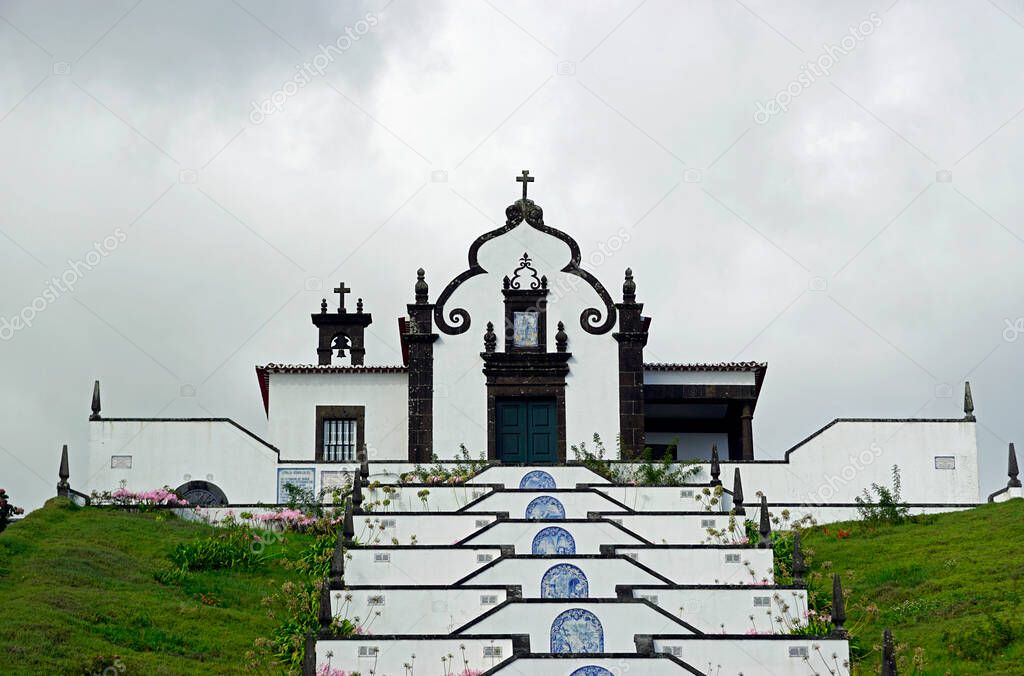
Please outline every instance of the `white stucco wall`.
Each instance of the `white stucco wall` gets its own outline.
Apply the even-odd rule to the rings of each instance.
[[[471,535],[494,521],[495,515],[470,513],[458,514],[445,514],[431,513],[396,515],[372,513],[368,515],[356,515],[353,519],[357,541],[369,544],[413,544],[412,537],[416,538],[415,543],[419,545],[450,545]]]
[[[510,466],[489,466],[478,474],[470,483],[475,484],[500,484],[507,488],[518,489],[524,476],[533,471],[538,469],[549,474],[555,482],[555,488],[575,488],[577,484],[608,484],[608,481],[588,468],[578,465],[530,467]]]
[[[148,490],[166,485],[174,489],[190,480],[207,481],[218,486],[232,502],[275,502],[277,452],[229,422],[222,420],[114,420],[90,421],[90,455],[88,477],[73,477],[73,488],[84,492],[114,490],[124,481],[129,490]],[[131,468],[112,468],[112,456],[130,457]]]
[[[552,623],[560,613],[573,608],[581,608],[592,612],[601,623],[604,633],[604,652],[636,653],[634,634],[674,633],[688,633],[688,629],[680,623],[644,603],[625,601],[605,603],[582,599],[565,600],[536,602],[513,601],[461,630],[458,635],[463,636],[506,633],[529,634],[532,653],[550,652],[550,640]]]
[[[408,382],[406,373],[347,372],[343,373],[293,373],[269,372],[268,440],[281,450],[283,460],[312,460],[315,456],[316,422],[315,414],[317,406],[365,406],[365,440],[370,459],[400,460],[408,458]]]
[[[492,527],[466,539],[464,543],[472,545],[513,545],[517,554],[531,554],[534,537],[545,528],[556,526],[564,529],[569,532],[575,542],[576,554],[599,554],[601,545],[614,544],[635,544],[643,541],[614,524],[596,521],[589,522],[543,521],[516,522],[511,520],[498,522]]]
[[[558,321],[563,321],[569,338],[570,372],[566,379],[566,432],[568,445],[590,439],[596,431],[612,449],[618,430],[618,347],[610,332],[599,336],[588,334],[580,326],[580,314],[587,307],[604,308],[597,294],[580,278],[560,272],[570,259],[570,251],[566,244],[523,223],[508,233],[484,244],[479,251],[479,263],[487,272],[464,282],[445,305],[446,313],[455,308],[465,308],[471,315],[471,327],[464,333],[453,336],[442,333],[434,345],[434,446],[438,457],[452,457],[463,443],[472,451],[485,449],[487,441],[486,388],[480,355],[486,323],[493,322],[498,336],[498,351],[504,350],[504,306],[502,292],[502,277],[513,274],[524,251],[529,254],[539,275],[546,275],[549,282],[547,321],[547,349],[554,352],[554,337]],[[465,268],[427,272],[432,302],[448,282]],[[625,263],[600,271],[615,301],[621,300],[620,286]],[[548,214],[546,219],[557,223],[557,216]]]
[[[332,612],[337,617],[358,618],[367,631],[375,635],[424,634],[448,634],[506,600],[508,590],[504,587],[481,587],[353,588],[349,588],[332,593]]]
[[[453,656],[460,673],[463,667],[463,653],[471,669],[486,671],[512,655],[512,640],[508,638],[485,638],[475,639],[468,637],[423,639],[407,638],[385,638],[369,636],[337,640],[318,641],[316,645],[317,666],[330,664],[332,669],[384,676],[402,676],[410,672],[402,665],[413,664],[412,673],[443,674],[442,657]],[[501,658],[485,657],[485,651],[488,647],[500,649]],[[360,656],[360,648],[364,649],[368,656]]]
[[[466,511],[507,512],[511,518],[526,518],[526,509],[532,501],[543,496],[554,498],[563,506],[566,518],[586,518],[589,512],[621,512],[625,510],[602,493],[595,490],[578,492],[572,492],[529,490],[510,490],[491,493],[482,499],[466,507]]]
[[[626,657],[604,658],[599,656],[591,657],[571,657],[554,659],[549,656],[537,658],[523,658],[512,661],[494,673],[506,676],[564,676],[586,666],[600,666],[617,675],[634,674],[642,674],[646,676],[676,676],[689,674],[675,662],[659,656],[649,657]]]
[[[660,546],[638,547],[622,546],[614,548],[617,554],[634,556],[636,561],[678,584],[719,585],[761,585],[764,578],[773,583],[773,552],[769,549],[757,549],[748,547]],[[739,561],[730,561],[729,556],[739,554]]]
[[[783,638],[749,636],[732,638],[673,638],[654,641],[656,651],[663,651],[670,647],[682,648],[681,660],[708,673],[731,674],[741,672],[755,674],[770,674],[774,676],[802,676],[825,671],[823,657],[834,672],[844,676],[850,673],[848,667],[841,666],[849,661],[848,643],[838,640],[801,638],[796,636]],[[790,656],[790,648],[805,648],[809,653],[810,661],[806,662],[799,656]]]
[[[541,598],[541,582],[545,573],[554,566],[565,563],[578,567],[588,579],[589,598],[615,598],[615,585],[649,585],[664,584],[662,580],[646,571],[630,559],[623,557],[595,558],[594,557],[529,557],[504,559],[487,568],[480,571],[467,580],[467,584],[480,585],[521,585],[523,598]]]
[[[775,620],[780,617],[787,617],[790,626],[805,625],[804,613],[807,609],[807,590],[769,587],[715,588],[678,588],[651,586],[634,588],[633,593],[634,598],[644,598],[706,633],[744,634],[752,630],[762,633],[769,632],[780,634],[788,633],[787,625]],[[764,607],[765,599],[769,605]]]
[[[345,566],[345,583],[353,585],[450,585],[500,556],[501,552],[499,547],[463,548],[387,547],[355,548],[348,550],[348,559]]]
[[[902,496],[904,501],[912,503],[977,503],[979,499],[978,455],[975,422],[922,422],[840,421],[825,430],[790,454],[788,463],[722,463],[721,479],[727,488],[732,488],[733,467],[740,466],[747,501],[754,499],[757,491],[765,492],[769,502],[828,503],[833,502],[850,503],[874,482],[886,486],[892,485],[892,465],[899,465],[903,485]],[[936,457],[954,458],[955,469],[936,469]]]

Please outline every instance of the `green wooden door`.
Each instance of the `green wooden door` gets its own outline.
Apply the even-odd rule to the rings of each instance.
[[[496,439],[499,459],[505,463],[554,463],[557,459],[557,420],[554,400],[528,399],[508,399],[496,401]]]

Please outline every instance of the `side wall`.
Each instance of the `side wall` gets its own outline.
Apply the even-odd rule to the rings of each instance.
[[[365,406],[365,439],[370,460],[403,460],[407,458],[408,403],[407,373],[290,373],[270,372],[269,380],[268,441],[279,449],[283,460],[311,460],[315,458],[316,406],[338,405]]]
[[[277,454],[274,450],[226,420],[140,420],[110,419],[90,422],[90,456],[88,477],[72,481],[75,488],[84,492],[114,490],[124,481],[129,490],[148,490],[166,485],[175,488],[191,480],[212,482],[222,489],[230,502],[275,502]]]
[[[978,502],[980,491],[976,426],[974,422],[886,421],[838,421],[788,453],[789,462],[723,462],[721,478],[726,489],[732,487],[734,466],[740,468],[747,503],[755,502],[757,490],[763,492],[771,503],[850,503],[873,483],[891,487],[893,465],[899,466],[902,482],[902,500],[912,503],[962,504]],[[701,476],[708,479],[706,469]]]

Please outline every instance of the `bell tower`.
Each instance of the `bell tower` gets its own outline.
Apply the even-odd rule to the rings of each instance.
[[[349,312],[346,308],[345,296],[353,290],[341,282],[333,291],[339,295],[339,304],[335,313],[328,312],[327,298],[322,299],[320,312],[311,315],[312,321],[319,331],[317,352],[319,365],[331,365],[333,356],[343,359],[350,354],[352,366],[363,365],[365,353],[364,336],[365,328],[372,323],[372,315],[363,312],[363,300],[357,297],[355,312]]]

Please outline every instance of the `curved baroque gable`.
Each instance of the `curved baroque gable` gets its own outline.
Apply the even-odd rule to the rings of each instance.
[[[580,277],[597,293],[604,305],[603,310],[595,307],[587,308],[580,314],[580,325],[586,332],[597,335],[609,332],[616,324],[616,310],[614,302],[607,290],[592,274],[580,267],[581,253],[578,243],[566,233],[544,223],[542,208],[529,199],[521,199],[506,208],[506,225],[483,234],[471,244],[468,254],[469,267],[453,279],[439,295],[434,310],[434,322],[440,331],[449,335],[462,334],[470,328],[472,318],[464,308],[456,307],[446,311],[446,304],[457,289],[466,281],[476,276],[488,272],[479,263],[478,252],[485,243],[507,233],[524,221],[532,228],[556,238],[566,244],[570,250],[570,260],[560,271]]]

